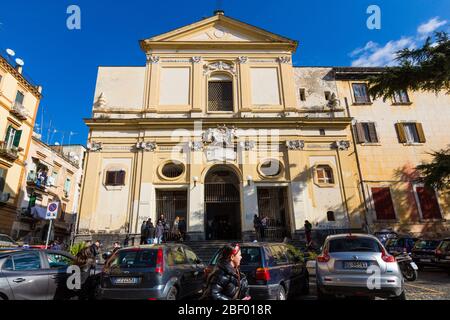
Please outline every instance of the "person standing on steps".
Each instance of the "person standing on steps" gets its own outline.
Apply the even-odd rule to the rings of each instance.
[[[312,224],[307,220],[305,220],[304,228],[305,228],[306,246],[309,247],[312,245]]]

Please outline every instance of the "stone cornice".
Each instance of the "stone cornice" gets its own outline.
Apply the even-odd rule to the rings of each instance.
[[[8,73],[12,74],[16,79],[19,83],[26,87],[36,98],[41,99],[42,95],[35,86],[30,83],[26,78],[13,67],[9,64],[7,60],[0,56],[0,65],[6,69]]]

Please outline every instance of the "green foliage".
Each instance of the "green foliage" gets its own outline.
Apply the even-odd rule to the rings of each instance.
[[[405,49],[398,52],[396,60],[399,62],[399,66],[385,68],[385,70],[380,74],[369,78],[369,93],[373,99],[382,98],[385,100],[392,97],[394,93],[400,90],[408,90],[417,91],[421,90],[438,93],[443,90],[450,94],[450,41],[447,33],[443,32],[436,32],[435,37],[435,43],[430,36],[422,48],[414,49]]]
[[[416,168],[420,173],[423,178],[421,178],[422,182],[429,188],[434,188],[438,190],[443,190],[450,189],[450,147],[446,150],[441,150],[441,151],[432,153],[433,157],[433,161],[430,163],[420,165]]]
[[[74,256],[78,256],[77,255],[80,251],[86,247],[86,244],[83,242],[79,242],[81,243],[77,243],[71,246],[69,250],[70,254]]]

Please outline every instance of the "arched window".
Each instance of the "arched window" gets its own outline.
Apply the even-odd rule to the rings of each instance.
[[[316,167],[317,183],[322,184],[334,184],[334,178],[333,171],[331,167],[327,165],[320,165]]]
[[[213,112],[232,112],[234,108],[233,103],[233,82],[231,76],[221,73],[216,74],[212,74],[208,82],[208,111]]]

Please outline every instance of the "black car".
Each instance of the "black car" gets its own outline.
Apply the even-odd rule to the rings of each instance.
[[[109,299],[114,300],[118,299],[139,300],[175,300],[193,296],[201,292],[203,285],[205,266],[197,256],[188,246],[181,244],[162,244],[158,245],[138,246],[121,249],[111,256],[105,264],[100,280],[99,299]]]
[[[415,242],[419,240],[420,239],[408,236],[400,236],[397,238],[392,238],[388,240],[387,241],[385,245],[385,246],[389,253],[395,256],[406,253],[411,253],[412,250],[415,244]]]
[[[309,276],[303,255],[299,250],[292,246],[281,243],[255,243],[245,243],[240,245],[242,257],[240,270],[246,275],[248,280],[250,289],[250,294],[253,300],[285,300],[299,294],[309,294]],[[216,264],[220,254],[220,250],[218,250],[211,260],[207,268],[207,275],[211,272]]]
[[[416,264],[417,264],[420,269],[426,266],[436,266],[435,255],[435,251],[441,242],[440,240],[433,240],[421,239],[416,242],[411,252],[411,256]]]
[[[41,250],[13,249],[0,251],[0,300],[51,300],[68,299],[73,296],[73,292],[68,289],[66,283],[68,275],[67,268],[74,263],[74,257],[69,254],[59,251]]]
[[[435,253],[436,265],[444,269],[450,274],[450,238],[446,238],[445,240],[444,238],[436,249]]]

